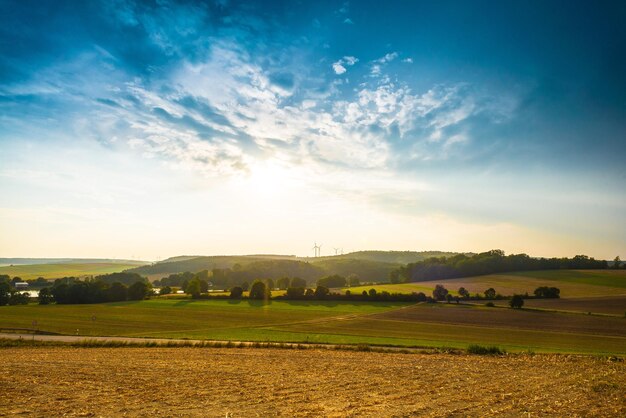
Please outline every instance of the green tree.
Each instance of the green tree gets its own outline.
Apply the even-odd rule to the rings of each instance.
[[[460,287],[458,291],[459,295],[464,298],[466,299],[469,298],[470,294],[464,287]]]
[[[307,284],[307,283],[305,280],[298,277],[293,277],[290,282],[289,287],[301,287],[306,288]]]
[[[185,291],[187,294],[191,295],[192,298],[195,299],[199,298],[201,294],[201,281],[198,279],[192,279],[187,285]]]
[[[443,285],[439,284],[438,283],[433,291],[433,298],[439,301],[445,300],[445,299],[449,292],[448,291]]]
[[[369,290],[368,295],[373,298],[377,296],[377,292],[376,289],[373,288]]]
[[[39,291],[38,298],[40,306],[41,305],[45,305],[50,304],[53,300],[52,294],[49,288],[44,288]]]
[[[150,293],[150,285],[144,282],[139,282],[139,281],[132,284],[128,289],[128,298],[131,300],[143,300],[147,298]]]
[[[305,288],[303,287],[288,287],[286,291],[286,294],[288,298],[293,299],[298,299],[303,297],[305,292]]]
[[[484,292],[485,298],[490,299],[494,299],[496,296],[496,292],[494,288],[489,288]]]
[[[257,279],[252,285],[250,289],[249,297],[252,299],[269,299],[271,293],[264,282]]]
[[[282,277],[277,280],[276,284],[278,288],[278,289],[283,290],[287,289],[289,287],[290,283],[290,279],[287,277]]]
[[[167,295],[172,293],[172,288],[169,286],[162,286],[164,287],[160,288],[159,295]]]
[[[329,294],[329,290],[327,287],[320,285],[318,285],[315,290],[315,297],[318,299],[324,299]]]
[[[621,264],[621,260],[619,256],[616,256],[613,262],[614,263],[613,266],[614,269],[619,269]]]
[[[10,297],[11,293],[11,287],[8,282],[4,281],[1,281],[3,282],[0,282],[0,306],[8,305]]]
[[[231,288],[230,293],[230,298],[233,299],[241,299],[242,295],[243,295],[243,291],[242,287],[238,286],[235,286]]]
[[[521,309],[524,304],[524,300],[521,295],[515,294],[511,299],[509,303],[510,307],[516,309]]]
[[[128,288],[123,284],[119,282],[114,282],[106,291],[107,300],[112,302],[119,301],[126,301],[128,297]]]
[[[359,276],[353,273],[347,277],[347,282],[350,287],[359,286],[360,284],[360,280]]]

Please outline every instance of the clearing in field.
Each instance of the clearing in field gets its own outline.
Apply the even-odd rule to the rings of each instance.
[[[323,416],[332,417],[355,416],[622,416],[626,415],[626,369],[623,362],[612,362],[602,358],[553,355],[479,356],[435,354],[392,354],[320,350],[165,348],[114,348],[21,347],[0,349],[4,361],[0,373],[0,387],[4,388],[0,401],[0,410],[10,415],[71,416],[208,416],[212,417],[273,416]]]

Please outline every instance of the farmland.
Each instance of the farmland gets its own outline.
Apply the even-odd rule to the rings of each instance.
[[[498,356],[494,357],[436,354],[400,354],[313,350],[182,348],[123,348],[19,347],[0,349],[3,357],[0,379],[3,395],[0,399],[0,412],[10,415],[67,416],[233,416],[531,416],[540,415],[569,416],[624,416],[626,412],[625,364],[592,357],[544,355]]]
[[[35,279],[39,277],[43,277],[47,279],[52,279],[73,276],[78,277],[85,276],[106,274],[123,271],[130,268],[137,267],[137,264],[108,262],[110,263],[71,263],[37,264],[22,265],[4,266],[0,267],[0,275],[5,274],[11,277],[17,276],[25,280]]]
[[[87,305],[30,305],[1,307],[0,328],[31,328],[33,321],[37,321],[37,329],[62,334],[174,338],[207,339],[241,341],[271,341],[442,347],[466,348],[470,344],[497,345],[511,351],[531,350],[543,352],[626,354],[626,320],[622,316],[592,315],[530,310],[513,310],[505,308],[449,304],[423,304],[411,305],[402,303],[327,301],[246,301],[172,299]]]
[[[499,274],[433,281],[397,284],[388,284],[348,288],[352,292],[360,292],[373,288],[379,291],[387,291],[391,293],[400,293],[423,292],[430,295],[436,284],[442,284],[454,295],[460,287],[464,287],[471,293],[482,293],[491,286],[499,293],[504,295],[523,294],[527,292],[532,295],[535,288],[542,286],[554,286],[560,289],[562,298],[598,297],[605,296],[626,295],[626,270],[547,270],[541,271]]]

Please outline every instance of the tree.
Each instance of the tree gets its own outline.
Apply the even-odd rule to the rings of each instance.
[[[484,292],[485,298],[490,299],[494,299],[496,296],[496,292],[494,288],[489,288]]]
[[[167,295],[172,293],[172,288],[169,286],[165,286],[161,288],[160,287],[159,295]]]
[[[470,294],[464,287],[460,287],[458,291],[459,295],[464,298],[466,299],[469,298]]]
[[[442,285],[438,283],[433,291],[433,296],[436,300],[441,301],[445,299],[447,294],[449,293],[447,289]]]
[[[303,287],[288,287],[286,293],[287,297],[291,299],[296,299],[301,298],[304,296],[305,292],[305,288]]]
[[[521,295],[519,295],[515,294],[511,299],[509,303],[510,307],[516,309],[521,309],[524,304],[524,300]]]
[[[192,279],[187,285],[185,291],[185,293],[191,295],[192,298],[195,299],[199,298],[201,294],[201,283],[199,279]]]
[[[150,285],[144,282],[139,282],[139,281],[132,284],[128,289],[128,300],[144,300],[149,295],[150,289]]]
[[[621,264],[621,260],[619,256],[616,256],[614,260],[613,268],[615,269],[619,269]]]
[[[368,295],[373,298],[375,298],[377,296],[377,292],[376,289],[373,288],[369,290]]]
[[[389,274],[389,278],[391,283],[393,284],[397,284],[401,282],[400,275],[400,271],[398,270],[392,270]]]
[[[446,296],[446,299],[447,303],[451,303],[453,299],[453,297],[449,292]]]
[[[282,277],[277,280],[276,284],[279,290],[284,290],[288,288],[290,283],[290,279],[287,277]]]
[[[318,299],[323,299],[329,294],[329,290],[328,288],[324,286],[318,285],[315,290],[315,297]]]
[[[8,282],[4,281],[0,282],[0,306],[4,306],[4,305],[8,304],[10,298],[11,292],[11,287]]]
[[[290,282],[289,287],[295,287],[293,288],[300,287],[306,288],[307,283],[305,280],[298,277],[293,277]]]
[[[344,276],[336,275],[327,276],[322,278],[317,281],[317,285],[325,287],[330,288],[346,287],[346,280]]]
[[[243,295],[243,291],[242,287],[238,286],[234,286],[236,287],[231,288],[230,293],[230,298],[233,299],[241,299],[242,295]]]
[[[268,299],[271,293],[264,282],[257,279],[252,285],[250,289],[250,293],[249,295],[250,299]]]
[[[51,292],[49,288],[44,288],[39,291],[38,298],[40,306],[41,305],[45,305],[50,304],[53,300],[53,298]]]
[[[350,287],[357,286],[361,285],[360,284],[360,280],[359,276],[353,273],[347,277],[347,282]]]
[[[555,287],[551,287],[543,286],[544,287],[539,287],[534,291],[534,295],[538,298],[560,298],[560,289],[559,289]]]
[[[112,302],[119,301],[126,301],[128,297],[128,288],[123,284],[119,282],[115,282],[106,290],[107,300]]]

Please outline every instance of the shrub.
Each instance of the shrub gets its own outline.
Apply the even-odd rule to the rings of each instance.
[[[46,305],[52,302],[53,298],[51,292],[49,288],[44,288],[39,291],[38,299],[40,305]]]
[[[489,346],[489,347],[472,344],[467,349],[467,353],[471,354],[486,355],[501,355],[506,354],[506,351],[496,346]]]
[[[235,287],[231,288],[229,297],[232,299],[240,299],[242,296],[243,295],[243,291],[242,287],[238,286],[233,286]]]
[[[484,292],[485,298],[489,299],[493,299],[496,297],[496,293],[495,289],[491,288],[489,288]]]
[[[271,293],[267,287],[265,283],[257,279],[252,285],[250,289],[250,293],[249,297],[252,299],[267,299],[270,297]]]
[[[433,296],[436,300],[440,301],[445,299],[448,293],[448,290],[442,285],[438,283],[433,291]]]
[[[324,298],[329,294],[329,290],[328,288],[324,286],[318,285],[315,291],[315,297],[319,299],[323,299]]]
[[[305,288],[303,287],[288,287],[286,293],[287,297],[290,298],[300,298],[304,296],[305,292]]]
[[[560,289],[559,289],[555,287],[551,287],[543,286],[544,287],[539,287],[535,289],[534,293],[537,298],[560,298]]]
[[[371,298],[376,297],[377,293],[376,289],[372,289],[374,288],[370,289],[368,293]]]
[[[143,300],[147,298],[150,293],[150,287],[147,283],[138,281],[131,285],[128,289],[128,300]]]
[[[509,303],[510,307],[516,309],[520,309],[524,305],[524,301],[521,295],[517,295],[516,293],[511,299]]]
[[[484,305],[488,307],[493,307],[495,306],[493,302],[488,302]]]

